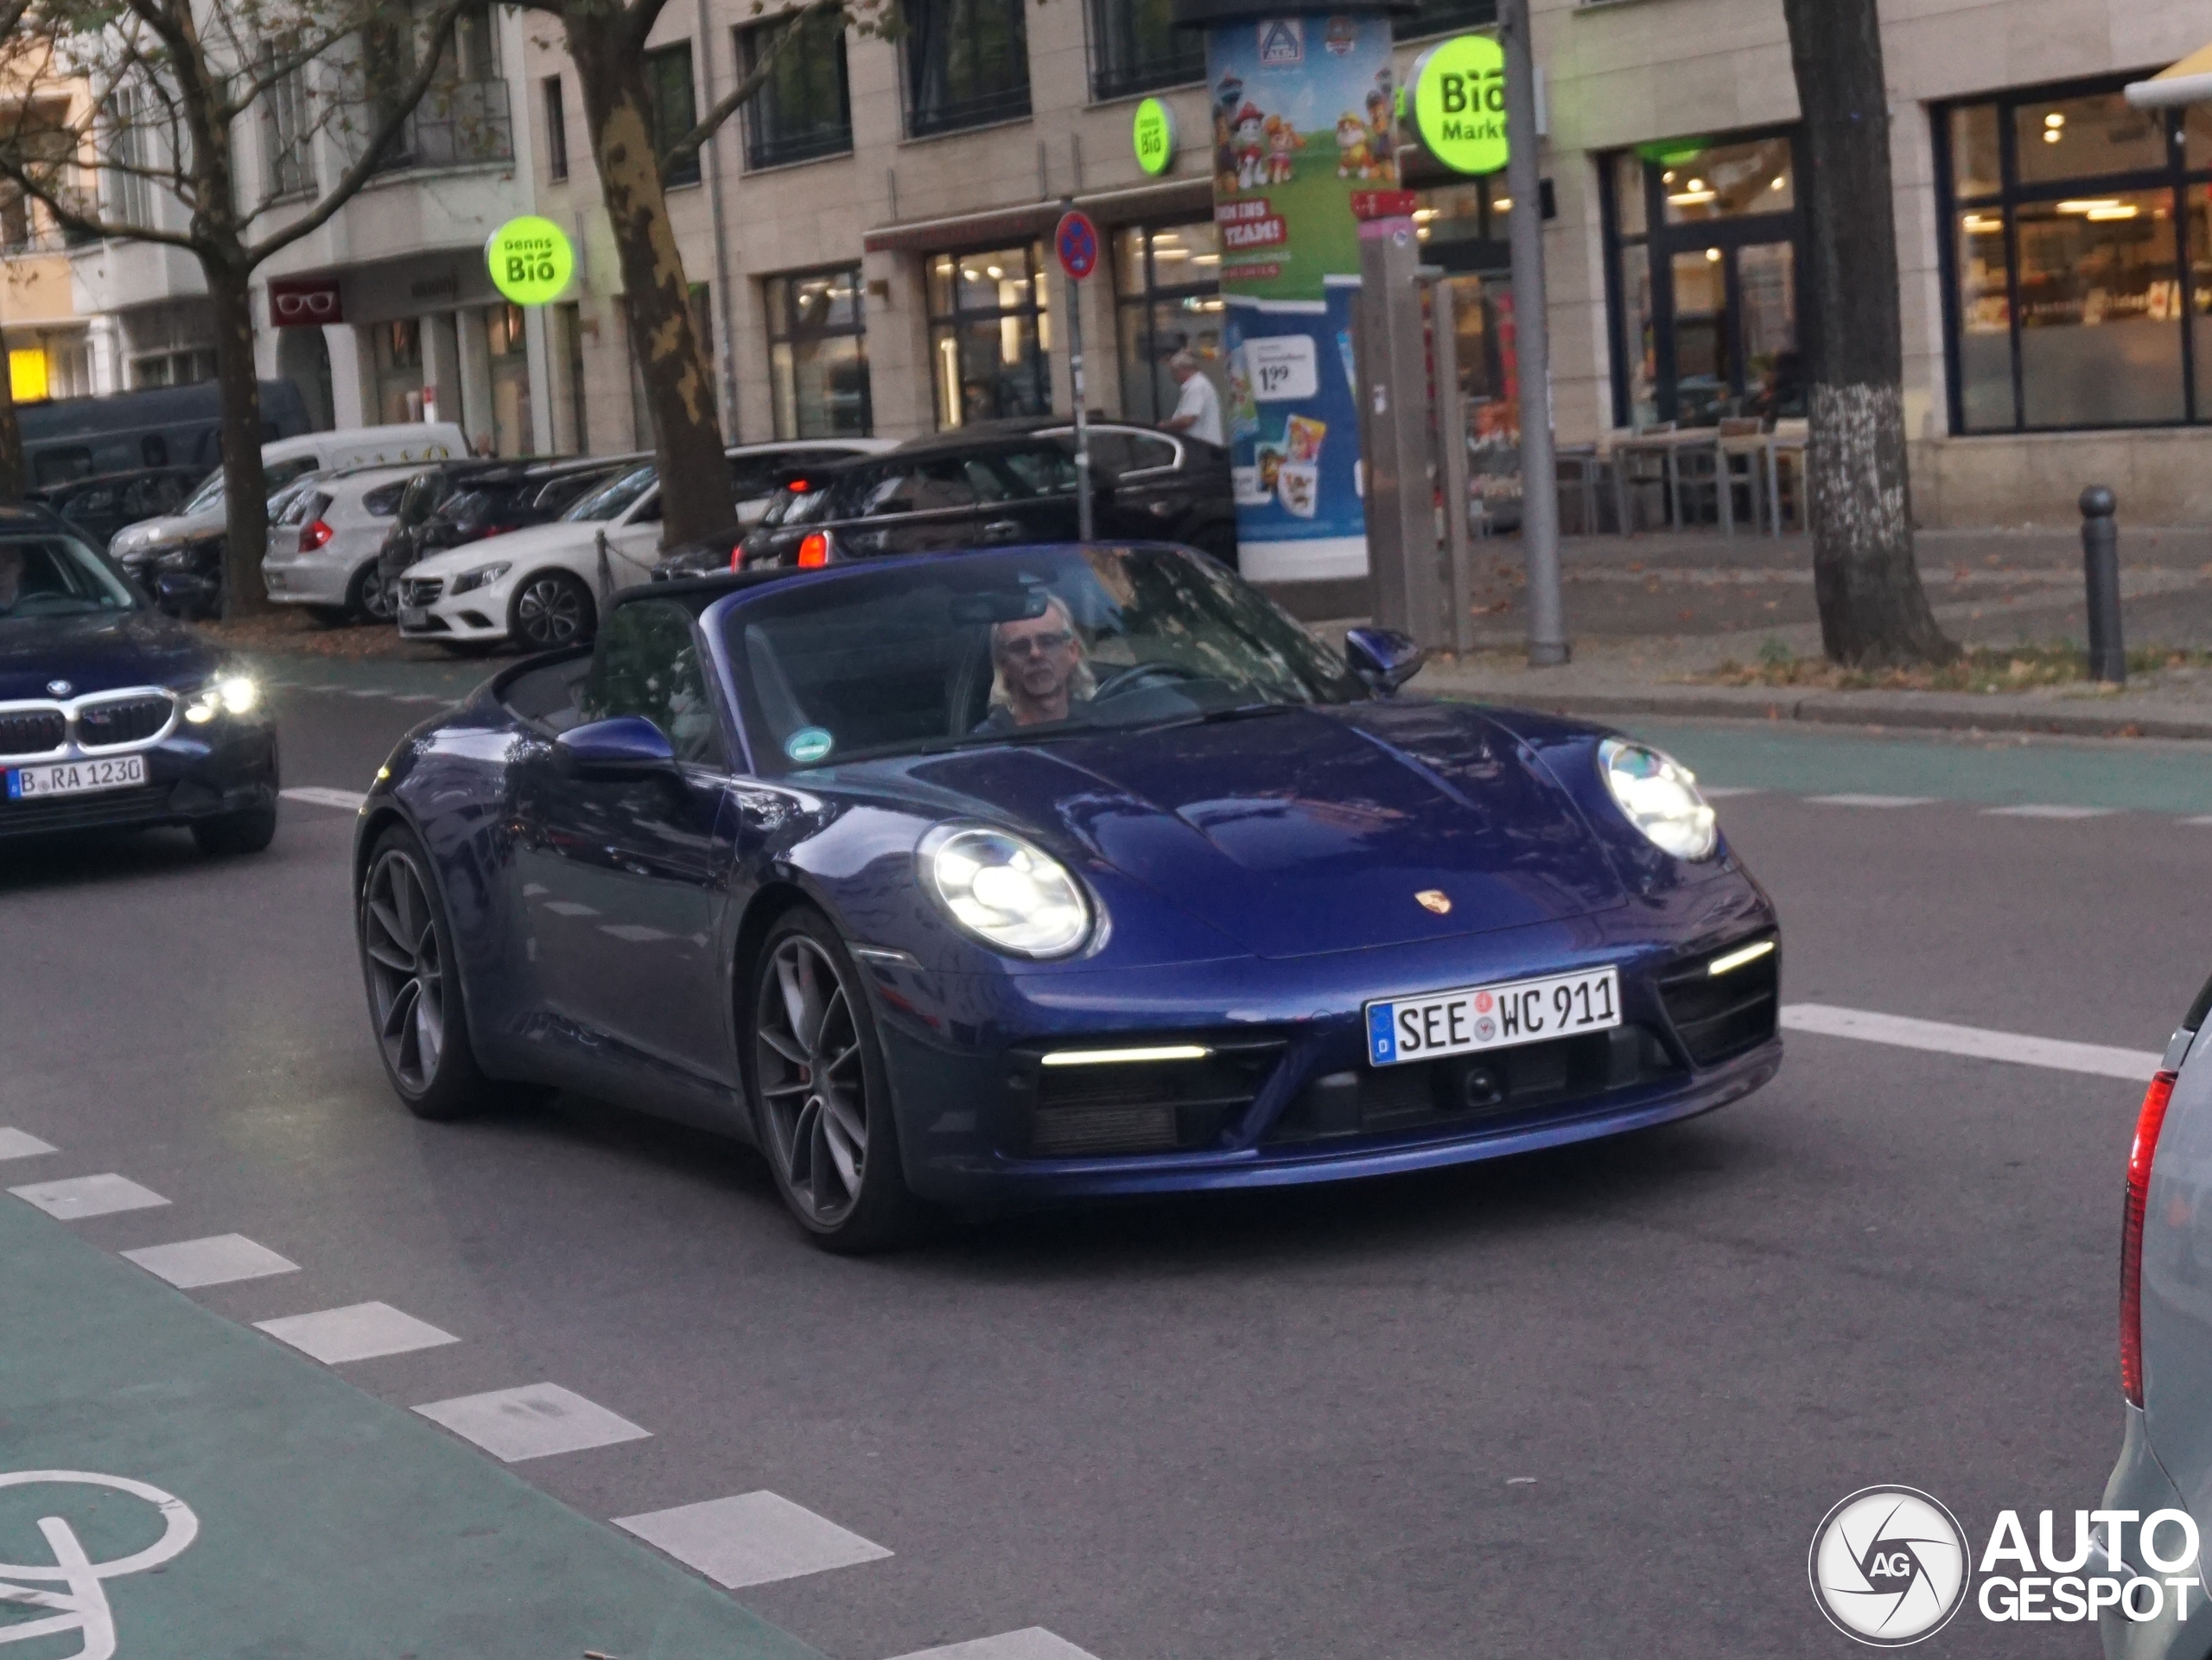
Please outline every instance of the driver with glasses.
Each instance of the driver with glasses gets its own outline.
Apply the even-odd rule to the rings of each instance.
[[[1046,595],[1045,612],[1039,616],[995,624],[991,630],[991,651],[995,672],[988,714],[975,730],[978,732],[1003,732],[1029,726],[1069,720],[1078,706],[1089,702],[1096,684],[1084,644],[1066,604],[1056,595]]]

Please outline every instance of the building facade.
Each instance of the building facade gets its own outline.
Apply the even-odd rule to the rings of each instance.
[[[1175,397],[1164,360],[1181,348],[1222,372],[1211,197],[1215,129],[1198,36],[1174,29],[1169,0],[918,0],[896,41],[812,23],[782,49],[745,0],[697,0],[664,11],[652,40],[654,99],[671,134],[773,53],[767,85],[670,191],[671,213],[702,317],[711,321],[727,430],[745,439],[861,432],[906,436],[988,417],[1070,408],[1065,283],[1045,246],[1064,198],[1099,219],[1113,256],[1080,293],[1093,408],[1156,419]],[[1925,524],[2065,522],[2082,481],[2111,482],[2138,521],[2186,522],[2212,509],[2212,115],[2137,115],[2118,88],[2203,44],[2207,15],[2181,0],[1900,0],[1884,8],[1916,513]],[[1801,410],[1803,347],[1821,313],[1804,278],[1802,149],[1781,0],[1536,0],[1556,426],[1567,443],[1649,424]],[[550,438],[562,449],[648,444],[575,82],[556,41],[524,42],[512,103],[531,112],[528,161],[540,210],[575,227],[583,252],[577,284],[543,321]],[[1405,150],[1429,259],[1459,274],[1459,356],[1478,428],[1510,436],[1515,374],[1500,178],[1459,181]],[[1401,82],[1425,40],[1489,24],[1490,0],[1433,3],[1398,23]],[[1135,102],[1153,94],[1173,108],[1181,148],[1162,178],[1139,170],[1130,139]]]

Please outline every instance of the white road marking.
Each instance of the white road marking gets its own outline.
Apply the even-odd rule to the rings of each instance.
[[[456,1337],[380,1301],[371,1302],[254,1323],[257,1328],[327,1364],[337,1364],[457,1343]]]
[[[1712,786],[1699,785],[1699,790],[1707,799],[1719,799],[1751,795],[1763,792],[1758,788],[1751,786]]]
[[[1003,1635],[919,1651],[901,1657],[898,1660],[1096,1660],[1096,1657],[1043,1628],[1033,1627]]]
[[[1984,816],[2000,816],[2035,819],[2072,820],[2110,816],[2120,810],[2111,808],[2062,805],[2032,804],[1983,810]]]
[[[241,1235],[231,1234],[124,1251],[123,1256],[178,1288],[193,1288],[298,1271],[298,1265]]]
[[[1815,804],[1876,809],[1907,808],[1929,804],[1937,798],[1925,797],[1856,793],[1838,793],[1808,797],[1807,800]]]
[[[36,1137],[19,1129],[0,1127],[0,1161],[11,1160],[51,1154],[58,1149]]]
[[[168,1205],[170,1201],[138,1184],[113,1173],[13,1187],[8,1191],[56,1219],[71,1220],[117,1212]]]
[[[300,786],[280,790],[280,794],[283,798],[305,804],[357,812],[366,798],[362,792],[316,786]]]
[[[2159,1068],[2162,1053],[2044,1038],[1819,1004],[1785,1004],[1779,1017],[1783,1029],[1860,1040],[1920,1050],[2145,1082]]]
[[[507,1463],[650,1437],[651,1433],[584,1398],[550,1383],[539,1383],[432,1402],[412,1409]]]
[[[2183,818],[2181,822],[2186,825],[2199,826],[2212,826],[2212,814]]]
[[[772,1582],[889,1557],[893,1553],[772,1492],[763,1491],[617,1519],[615,1523],[729,1590]]]

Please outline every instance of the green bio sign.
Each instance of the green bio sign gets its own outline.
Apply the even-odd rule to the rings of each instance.
[[[1497,40],[1471,34],[1440,43],[1422,55],[1415,66],[1412,99],[1415,128],[1426,147],[1445,166],[1462,175],[1492,174],[1506,167],[1509,156],[1504,91],[1504,54]]]
[[[574,249],[558,224],[540,216],[526,215],[507,221],[488,239],[486,251],[490,277],[498,290],[512,302],[529,307],[553,302],[568,286],[574,270]]]
[[[1133,125],[1133,145],[1137,163],[1145,174],[1156,176],[1166,172],[1173,162],[1176,146],[1173,110],[1157,98],[1146,98],[1137,105]]]

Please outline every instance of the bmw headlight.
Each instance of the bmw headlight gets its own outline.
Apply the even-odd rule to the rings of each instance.
[[[924,837],[919,854],[924,881],[959,925],[988,945],[1018,955],[1039,958],[1065,955],[1081,945],[1091,932],[1091,912],[1083,891],[1069,871],[1056,860],[1018,836],[989,829],[941,827]]]
[[[451,595],[457,595],[480,589],[497,582],[511,569],[511,563],[498,563],[477,568],[463,573],[454,579],[450,591]]]
[[[249,714],[257,706],[259,693],[257,683],[249,677],[234,675],[223,677],[186,696],[184,716],[188,723],[204,725],[225,712],[237,716]]]
[[[1718,846],[1717,816],[1696,788],[1694,773],[1662,752],[1639,743],[1608,738],[1599,747],[1599,767],[1611,795],[1624,817],[1655,846],[1681,860],[1700,860],[1709,856]]]

